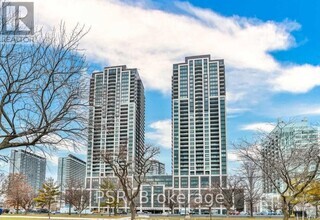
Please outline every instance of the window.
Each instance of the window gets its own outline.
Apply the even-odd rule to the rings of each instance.
[[[181,188],[188,188],[188,177],[181,177]]]
[[[197,177],[191,177],[190,180],[190,187],[193,188],[198,188],[199,186],[199,178]]]

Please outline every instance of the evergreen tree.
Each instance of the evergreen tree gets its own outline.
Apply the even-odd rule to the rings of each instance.
[[[57,185],[56,184],[52,178],[50,178],[43,184],[42,189],[39,190],[39,192],[38,197],[37,197],[34,199],[37,204],[43,207],[45,206],[48,208],[49,212],[48,214],[50,220],[51,206],[52,204],[56,203],[56,195],[57,197],[60,193],[59,190],[59,186]]]

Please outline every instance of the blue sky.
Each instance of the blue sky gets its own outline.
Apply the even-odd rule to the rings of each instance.
[[[257,19],[261,22],[280,22],[287,21],[296,22],[300,29],[291,32],[291,36],[295,39],[295,45],[286,50],[272,51],[270,53],[278,62],[285,63],[306,64],[319,65],[320,52],[320,29],[318,28],[320,24],[319,14],[320,10],[320,1],[309,1],[308,4],[298,0],[290,1],[260,1],[244,0],[240,1],[230,0],[223,1],[219,0],[211,1],[188,1],[194,6],[209,9],[223,16],[231,17],[236,16],[253,19]],[[279,92],[272,94],[268,94],[259,101],[255,104],[251,106],[245,111],[233,114],[227,111],[228,115],[228,139],[230,152],[232,150],[231,143],[243,137],[249,137],[259,129],[269,129],[264,123],[271,124],[276,122],[278,118],[295,118],[308,117],[310,121],[314,123],[319,122],[319,106],[316,101],[320,94],[320,88],[316,86],[311,89],[302,93]],[[164,120],[170,118],[170,96],[166,96],[156,91],[146,91],[147,98],[146,121],[147,127],[153,122],[157,120]],[[161,3],[148,2],[151,8],[160,8],[171,12],[182,13],[175,9],[174,3],[170,4],[166,0]],[[165,155],[169,154],[170,150],[163,150],[162,159],[166,161],[167,166],[170,166],[170,158],[166,158]],[[307,113],[308,108],[318,110],[313,114]],[[244,106],[240,103],[236,103],[232,106]],[[231,77],[226,71],[228,79],[227,84]],[[301,72],[301,79],[303,84],[303,72]],[[249,125],[253,125],[257,124],[250,129]],[[209,51],[214,51],[214,48],[210,48]],[[247,129],[243,128],[248,125]],[[229,166],[231,170],[233,166]]]
[[[303,1],[295,0],[238,0],[168,1],[155,1],[147,0],[131,1],[111,0],[107,1],[91,0],[35,0],[35,16],[37,25],[51,27],[59,24],[60,20],[64,20],[71,27],[78,22],[91,28],[90,32],[83,40],[80,46],[85,49],[91,66],[90,70],[101,69],[105,66],[125,64],[129,67],[138,68],[146,89],[146,140],[162,147],[159,159],[165,162],[168,174],[171,168],[170,123],[171,111],[170,80],[173,63],[182,62],[187,55],[211,54],[212,58],[224,58],[226,63],[227,89],[227,136],[229,145],[242,137],[248,137],[258,130],[270,130],[278,118],[308,117],[312,123],[319,122],[320,108],[319,98],[320,92],[320,69],[319,64],[320,52],[320,2],[316,0]],[[69,154],[62,146],[60,152],[52,156],[48,163],[48,176],[55,176],[58,156]],[[237,158],[229,148],[230,170],[236,165],[232,161]],[[85,149],[75,153],[85,160]]]

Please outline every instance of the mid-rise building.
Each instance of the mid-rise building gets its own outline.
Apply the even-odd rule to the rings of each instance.
[[[18,150],[12,150],[11,152],[10,165],[10,173],[19,173],[23,174],[26,178],[27,182],[34,190],[36,194],[42,187],[43,182],[44,184],[46,173],[46,158],[37,155],[30,152],[25,151],[25,150],[20,149]]]
[[[146,211],[154,213],[159,213],[171,211],[171,208],[169,207],[168,198],[170,197],[167,197],[167,202],[163,202],[163,196],[167,196],[171,193],[172,195],[172,175],[161,175],[155,174],[157,175],[151,175],[147,176],[146,181],[146,183],[141,186],[141,196],[139,199],[139,203],[137,207],[137,210],[142,211]]]
[[[274,163],[280,155],[284,157],[291,154],[291,149],[295,150],[299,149],[303,150],[309,147],[319,146],[319,139],[320,135],[318,127],[310,125],[307,119],[304,119],[300,121],[290,122],[289,123],[279,120],[277,125],[268,135],[262,146],[263,146],[264,167],[268,168],[270,163]],[[269,172],[266,168],[265,170],[268,171],[263,173],[263,193],[277,193],[276,189],[267,176],[275,172],[271,168]],[[280,188],[284,186],[280,179],[276,182]],[[284,161],[287,159],[283,159]],[[298,169],[291,169],[294,170]]]
[[[151,159],[150,161],[151,165],[150,169],[148,173],[148,175],[164,175],[165,173],[165,164],[159,161],[160,160]]]
[[[97,196],[97,192],[101,183],[103,178],[115,176],[110,166],[105,163],[101,160],[101,152],[116,154],[119,152],[120,146],[127,146],[127,157],[129,161],[134,161],[144,148],[144,139],[145,103],[144,89],[143,84],[139,76],[137,69],[132,69],[125,66],[111,66],[106,68],[101,72],[94,72],[90,81],[89,116],[89,123],[88,146],[87,154],[86,187],[91,189],[92,203],[90,208],[97,208],[99,203]]]
[[[172,86],[172,163],[173,185],[174,189],[182,190],[188,194],[216,184],[225,184],[227,176],[227,164],[226,157],[227,153],[226,146],[226,100],[225,69],[224,60],[220,59],[211,59],[210,55],[195,56],[186,57],[184,62],[173,65]]]
[[[57,182],[60,187],[60,191],[63,192],[69,180],[70,181],[76,181],[80,183],[85,184],[86,166],[86,162],[78,158],[71,154],[70,154],[66,157],[60,157],[58,161],[58,167]]]

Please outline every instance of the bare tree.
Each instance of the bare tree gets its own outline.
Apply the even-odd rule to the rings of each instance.
[[[89,206],[90,202],[90,191],[88,190],[84,187],[84,183],[82,181],[74,179],[71,179],[67,184],[65,195],[65,201],[69,203],[70,207],[71,205],[75,207],[80,217],[83,210],[84,210]]]
[[[136,200],[140,193],[142,183],[146,183],[146,174],[150,171],[152,163],[149,161],[160,153],[159,148],[151,145],[145,145],[141,151],[137,154],[135,156],[134,160],[129,160],[128,156],[126,143],[120,146],[118,153],[107,152],[103,155],[103,159],[106,164],[110,166],[115,176],[118,178],[123,191],[130,208],[131,214],[131,220],[135,219],[136,211]]]
[[[9,175],[4,181],[2,187],[2,191],[4,192],[5,196],[5,202],[10,206],[14,207],[14,208],[18,214],[19,207],[25,208],[29,207],[33,204],[32,201],[34,198],[33,190],[32,190],[31,186],[27,184],[25,176],[22,174],[15,173],[17,174],[9,174]]]
[[[244,198],[245,202],[249,205],[250,215],[252,218],[253,216],[254,206],[260,199],[262,195],[262,190],[261,175],[260,171],[256,165],[250,161],[242,161],[240,169],[240,172],[241,184],[244,190]]]
[[[213,185],[201,191],[202,201],[201,207],[207,207],[209,211],[210,220],[212,219],[212,212],[213,208],[218,207],[219,207],[222,202],[223,205],[223,201],[221,196],[220,198],[219,195],[220,195],[224,196],[221,193],[221,191],[220,186],[219,188],[217,184],[211,184]]]
[[[36,194],[31,188],[31,186],[29,190],[24,190],[24,195],[21,200],[21,207],[25,210],[25,214],[27,214],[30,209],[34,207],[35,203],[34,199],[35,199],[37,195]]]
[[[4,194],[5,192],[4,188],[3,187],[4,182],[6,178],[5,174],[4,173],[0,173],[0,185],[2,186],[0,190],[0,195]]]
[[[176,196],[178,205],[181,206],[180,213],[180,214],[184,213],[185,216],[189,215],[192,209],[198,206],[199,204],[198,200],[201,195],[200,194],[197,190],[192,190],[189,192],[186,190],[177,190],[179,191],[174,191],[179,194]],[[189,209],[188,207],[190,207],[190,211]]]
[[[71,178],[64,184],[64,188],[65,189],[61,188],[62,191],[60,193],[60,199],[63,199],[66,205],[67,203],[69,208],[69,213],[67,214],[71,215],[71,210],[72,206],[71,202],[73,194],[72,192],[77,184],[77,180]]]
[[[282,200],[282,210],[284,214],[284,219],[287,220],[289,217],[289,211],[290,203],[301,194],[304,190],[313,180],[318,173],[319,175],[320,154],[320,150],[317,129],[302,127],[294,122],[279,122],[273,132],[266,134],[260,134],[257,139],[251,142],[244,140],[235,146],[239,151],[240,157],[247,161],[250,161],[261,170],[263,177],[264,190],[273,190],[279,194]]]
[[[171,189],[166,189],[165,192],[165,199],[164,197],[165,201],[164,202],[167,207],[170,208],[171,212],[172,215],[174,212],[174,208],[177,207],[178,207],[177,197],[178,193],[175,190]]]
[[[282,209],[282,201],[277,195],[273,194],[272,194],[268,196],[263,196],[260,198],[264,201],[264,205],[268,210],[275,211],[281,209]]]
[[[119,206],[122,205],[123,205],[123,201],[120,200],[119,195],[120,192],[122,188],[118,179],[114,180],[116,179],[106,178],[108,179],[104,179],[100,185],[100,189],[103,193],[104,197],[104,201],[103,204],[109,207],[109,215],[111,215],[110,208],[113,208],[113,211],[114,215],[117,215]]]
[[[62,142],[77,143],[84,137],[86,114],[81,114],[84,104],[82,97],[85,85],[83,81],[84,73],[86,69],[86,64],[83,52],[79,48],[79,42],[87,32],[84,28],[78,25],[68,33],[64,24],[60,24],[60,28],[45,33],[41,30],[35,34],[33,41],[26,44],[15,42],[2,42],[0,46],[0,150],[23,146],[36,146],[43,150],[45,145],[51,148]]]
[[[211,188],[216,188],[220,190],[220,192],[223,196],[222,205],[226,208],[227,212],[227,216],[229,216],[230,212],[233,208],[237,208],[237,206],[243,199],[243,189],[241,186],[241,178],[238,176],[229,176],[227,179],[226,183],[222,184],[223,185],[217,184],[215,185]]]

